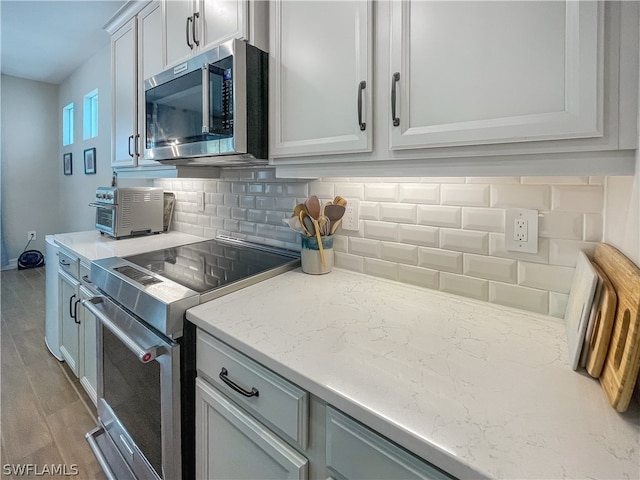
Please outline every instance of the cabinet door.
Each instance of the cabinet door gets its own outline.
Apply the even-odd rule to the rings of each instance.
[[[122,27],[112,36],[112,90],[113,94],[112,137],[112,166],[137,166],[136,146],[137,134],[137,73],[136,40],[137,33],[136,18],[133,18]]]
[[[368,1],[307,1],[303,2],[270,2],[271,29],[270,34],[271,63],[270,68],[270,157],[276,157],[336,153],[366,152],[372,149],[372,27],[372,4]]]
[[[196,478],[217,479],[307,479],[307,460],[274,434],[201,379],[196,378]]]
[[[391,149],[484,144],[603,136],[603,4],[596,2],[551,1],[494,2],[403,1],[391,4],[391,56],[388,77],[390,97],[395,92],[395,122],[393,122],[393,100],[389,117]]]
[[[81,360],[79,366],[79,374],[80,382],[89,396],[96,405],[97,401],[97,330],[96,317],[88,310],[85,307],[79,306],[78,311],[80,326],[80,350],[79,357]],[[86,288],[80,287],[80,299],[89,299],[92,295]]]
[[[248,2],[245,0],[198,0],[198,15],[199,24],[196,24],[196,36],[199,43],[198,50],[203,51],[210,47],[235,38],[240,38],[248,40],[247,36],[248,28],[248,12],[247,14]]]
[[[60,344],[60,352],[72,371],[77,376],[79,373],[78,369],[79,349],[79,321],[78,316],[79,304],[79,282],[72,277],[63,272],[59,272],[59,282],[58,287],[59,298]]]
[[[138,117],[139,147],[138,152],[140,153],[138,164],[143,165],[147,164],[158,165],[158,162],[144,159],[144,151],[146,144],[146,104],[144,100],[144,80],[149,78],[161,72],[165,67],[166,42],[162,26],[162,9],[160,0],[152,2],[138,14],[138,46],[138,81],[137,85],[138,91]]]
[[[166,66],[182,62],[191,57],[196,46],[193,42],[193,26],[192,24],[195,7],[194,0],[164,0],[163,5],[164,9],[163,14],[166,39]]]

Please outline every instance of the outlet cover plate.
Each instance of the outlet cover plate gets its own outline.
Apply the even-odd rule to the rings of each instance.
[[[360,201],[356,199],[346,199],[347,203],[341,224],[341,229],[349,231],[359,231],[359,205]]]
[[[538,210],[518,209],[507,209],[505,216],[505,247],[507,251],[511,251],[525,253],[530,253],[534,254],[538,252]]]

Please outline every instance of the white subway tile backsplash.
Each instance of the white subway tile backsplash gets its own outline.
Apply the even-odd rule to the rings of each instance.
[[[404,223],[416,223],[417,215],[417,207],[415,204],[401,203],[380,203],[380,220],[389,222]]]
[[[601,242],[603,238],[604,225],[603,220],[602,214],[588,213],[584,215],[584,225],[583,240],[590,242]]]
[[[334,177],[308,181],[276,178],[274,168],[222,170],[220,180],[155,180],[155,185],[175,193],[177,200],[172,229],[209,238],[225,234],[295,250],[300,250],[300,235],[290,230],[281,220],[291,216],[295,204],[303,202],[310,195],[317,195],[324,203],[336,195],[360,201],[360,230],[352,232],[339,229],[334,237],[335,266],[341,268],[551,315],[559,318],[563,317],[578,249],[592,253],[596,243],[602,240],[604,193],[607,183],[605,177],[496,177],[354,178]],[[533,208],[540,211],[539,250],[536,254],[509,252],[504,247],[504,215],[507,208]],[[205,212],[199,212],[196,206],[197,192],[205,191]]]
[[[361,238],[349,237],[349,253],[366,257],[371,257],[380,258],[380,242],[376,240],[365,239]]]
[[[481,300],[488,300],[489,281],[478,279],[470,277],[443,272],[440,273],[440,290],[446,292],[460,295]]]
[[[418,247],[419,257],[419,264],[420,266],[436,270],[457,273],[462,273],[463,269],[463,254],[459,252],[449,251],[435,248],[425,247]]]
[[[398,199],[400,202],[418,204],[439,204],[440,198],[440,189],[439,185],[431,184],[399,184],[399,195]]]
[[[372,202],[362,201],[359,206],[360,208],[360,220],[380,220],[380,215],[379,211],[380,209],[380,204],[377,202]]]
[[[504,210],[495,208],[484,208],[462,207],[462,228],[469,230],[477,230],[487,232],[504,232],[505,222],[505,214]]]
[[[549,315],[559,318],[564,319],[565,314],[568,301],[569,295],[553,292],[549,292]]]
[[[417,224],[441,227],[459,228],[461,225],[461,213],[462,209],[459,207],[437,206],[433,206],[417,205]]]
[[[559,238],[581,240],[583,233],[583,217],[581,213],[556,211],[550,211],[539,216],[539,236],[550,238]]]
[[[575,269],[570,267],[522,262],[518,262],[518,283],[524,286],[562,293],[568,294],[570,290]]]
[[[397,240],[402,243],[412,244],[416,245],[432,247],[439,247],[439,228],[419,225],[398,224]]]
[[[497,258],[483,255],[463,254],[463,273],[468,276],[476,277],[508,283],[517,283],[517,264],[516,260]]]
[[[353,199],[364,200],[364,184],[360,183],[336,183],[334,190],[335,195],[339,195],[346,199]]]
[[[368,201],[395,202],[398,200],[398,184],[388,184],[365,184],[364,193],[364,199]]]
[[[418,246],[391,242],[383,242],[381,244],[381,259],[392,262],[417,265],[418,261]]]
[[[587,186],[556,186],[552,187],[552,195],[553,197],[552,206],[554,210],[588,213],[602,213],[604,206],[604,187],[597,185],[591,185]]]
[[[489,234],[485,232],[481,232],[464,230],[444,229],[440,229],[440,247],[444,249],[456,251],[483,254],[489,254]]]
[[[501,208],[522,208],[549,211],[551,204],[551,191],[549,186],[543,185],[508,185],[492,185],[491,190],[491,206]]]
[[[513,285],[494,282],[491,282],[489,286],[489,300],[490,302],[507,306],[531,311],[544,314],[548,314],[548,299],[549,293],[545,291],[536,289]]]
[[[363,273],[374,276],[394,280],[398,280],[398,264],[396,263],[390,262],[372,258],[364,258],[364,268]]]
[[[437,290],[439,287],[439,271],[410,265],[404,265],[400,264],[398,267],[399,281],[423,287]]]
[[[577,266],[576,265],[578,251],[582,251],[590,257],[592,257],[597,243],[557,239],[553,239],[549,241],[549,264],[573,267]]]
[[[469,206],[482,207],[489,206],[490,194],[490,190],[489,185],[476,184],[457,184],[449,185],[445,184],[440,186],[441,196],[441,204],[453,206]]]
[[[366,220],[362,222],[364,229],[364,237],[371,239],[391,241],[398,241],[398,230],[399,226],[397,223],[373,221]]]
[[[364,271],[364,257],[357,255],[340,252],[334,250],[334,266],[361,273]]]

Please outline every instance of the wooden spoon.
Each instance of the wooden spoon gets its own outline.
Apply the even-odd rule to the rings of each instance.
[[[329,218],[331,225],[329,234],[331,234],[335,231],[333,227],[337,228],[337,224],[343,216],[345,212],[345,206],[332,204],[325,206],[325,215]]]
[[[347,205],[347,201],[342,197],[340,196],[336,196],[333,201],[333,204],[342,206],[346,206]]]
[[[314,236],[315,232],[314,225],[312,220],[310,216],[305,211],[301,211],[299,215],[301,225],[304,231],[307,236]]]
[[[319,200],[317,196],[313,195],[306,200],[305,205],[307,212],[312,218],[317,220],[320,214],[321,208]]]

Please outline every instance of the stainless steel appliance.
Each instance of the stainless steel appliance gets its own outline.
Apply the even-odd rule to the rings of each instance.
[[[186,62],[145,80],[146,130],[145,158],[169,164],[206,164],[210,165],[263,164],[267,162],[268,154],[267,130],[268,100],[268,57],[266,53],[242,40],[234,39],[209,50]]]
[[[98,318],[98,406],[99,426],[87,434],[87,438],[107,477],[115,479],[194,479],[195,472],[195,326],[184,319],[188,308],[299,266],[299,254],[222,236],[215,239],[123,258],[111,258],[93,261],[91,269],[92,280],[101,294],[82,302]]]
[[[118,238],[144,234],[163,232],[163,210],[164,204],[163,189],[154,187],[98,187],[96,191],[96,201],[88,205],[96,208],[95,228],[112,237]]]

